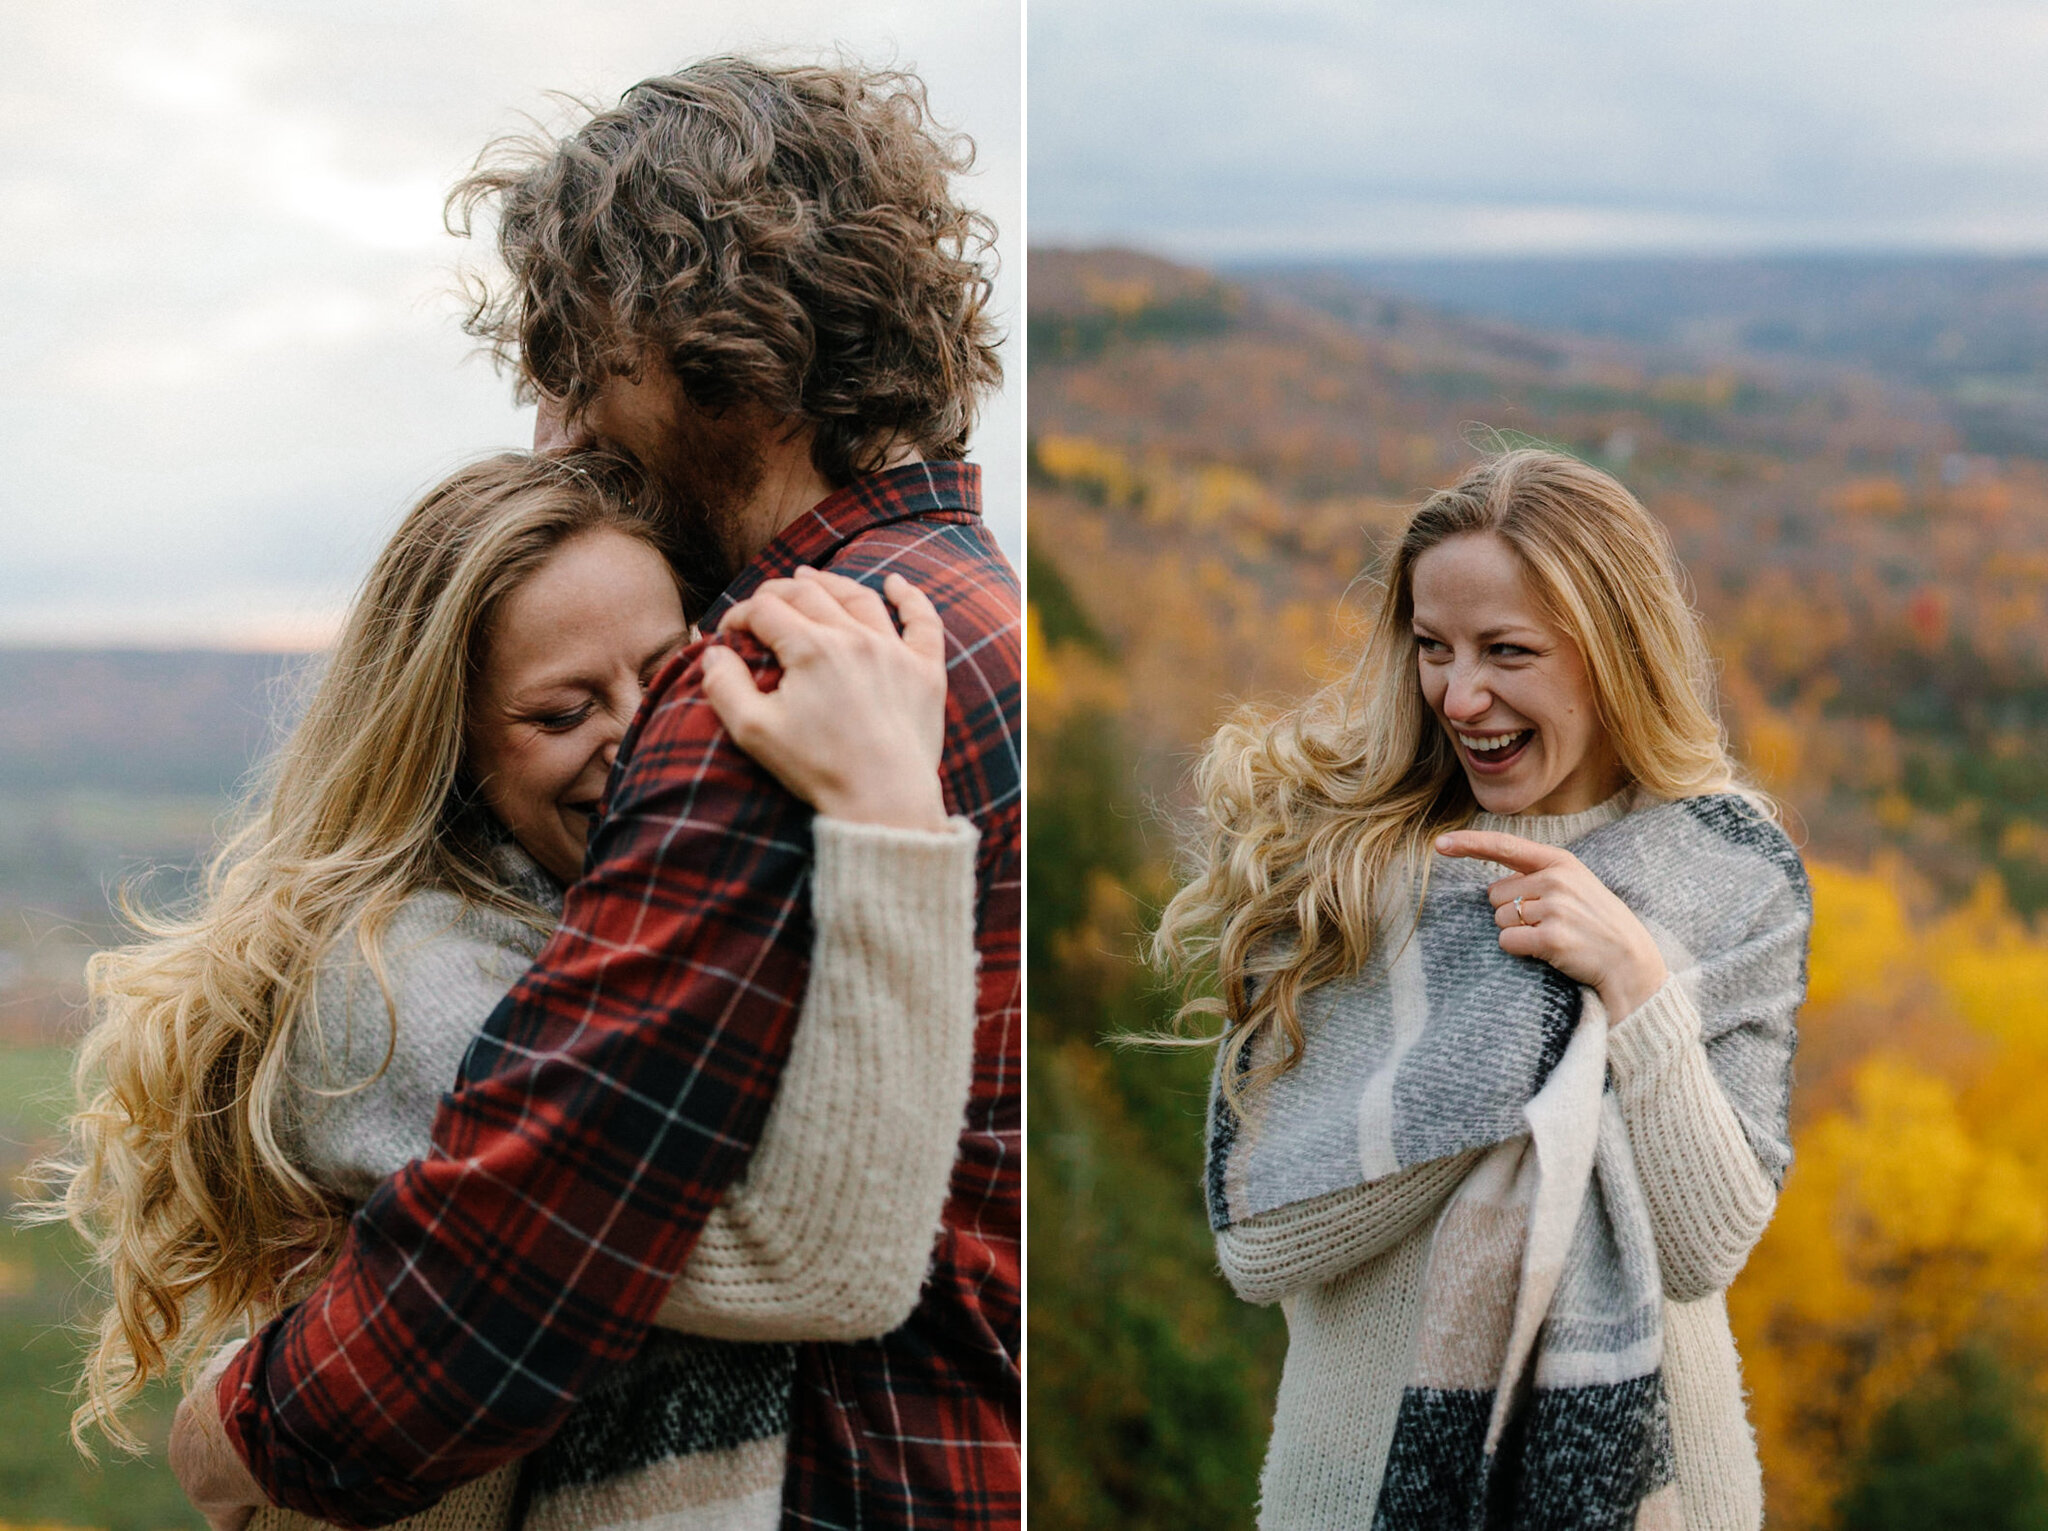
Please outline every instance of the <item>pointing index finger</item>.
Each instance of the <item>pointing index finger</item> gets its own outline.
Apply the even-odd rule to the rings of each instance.
[[[1494,862],[1520,872],[1533,872],[1556,864],[1570,855],[1569,851],[1500,832],[1465,830],[1440,834],[1435,843],[1436,852],[1447,857],[1476,859]]]

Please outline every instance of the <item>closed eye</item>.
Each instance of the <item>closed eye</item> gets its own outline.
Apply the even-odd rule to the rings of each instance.
[[[587,701],[579,707],[565,711],[532,715],[528,721],[548,732],[567,732],[578,726],[591,715],[595,703]]]

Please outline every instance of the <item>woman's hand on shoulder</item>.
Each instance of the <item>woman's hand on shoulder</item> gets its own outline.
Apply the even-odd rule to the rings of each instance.
[[[1612,1022],[1618,1025],[1658,991],[1669,972],[1653,937],[1635,914],[1568,850],[1496,832],[1456,831],[1439,836],[1435,846],[1442,855],[1492,861],[1511,868],[1511,875],[1490,884],[1488,891],[1503,951],[1544,961],[1566,976],[1598,992]]]
[[[882,587],[903,623],[900,636],[880,595],[864,584],[827,572],[802,567],[793,578],[768,581],[725,613],[719,632],[748,632],[772,649],[784,672],[777,690],[760,692],[746,664],[729,649],[714,644],[704,652],[704,693],[735,742],[767,767],[789,790],[831,818],[903,828],[941,830],[947,821],[937,773],[942,748],[947,684],[944,629],[933,604],[902,575],[890,574]]]

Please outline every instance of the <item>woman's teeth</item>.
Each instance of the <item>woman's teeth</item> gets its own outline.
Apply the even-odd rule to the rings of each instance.
[[[1523,741],[1531,731],[1526,729],[1509,733],[1486,736],[1481,736],[1457,733],[1458,740],[1471,752],[1482,755],[1501,753]]]

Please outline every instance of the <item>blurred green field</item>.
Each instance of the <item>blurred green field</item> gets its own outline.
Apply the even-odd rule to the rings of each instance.
[[[281,705],[288,707],[296,656],[162,651],[0,649],[0,1212],[18,1205],[20,1170],[54,1138],[70,1103],[68,1042],[76,1033],[86,953],[121,936],[110,898],[127,887],[152,908],[175,902],[188,887]],[[81,1347],[83,1249],[65,1228],[18,1228],[11,1216],[0,1222],[0,1523],[0,1531],[95,1528],[99,1531],[204,1531],[164,1465],[163,1447],[176,1392],[164,1387],[133,1420],[151,1450],[139,1460],[102,1446],[97,1465],[83,1461],[67,1437]]]
[[[0,1422],[0,1528],[94,1527],[106,1531],[203,1531],[204,1522],[189,1508],[164,1464],[163,1444],[175,1395],[164,1389],[137,1421],[152,1451],[138,1460],[106,1447],[97,1466],[84,1461],[67,1440],[81,1340],[74,1327],[81,1313],[83,1255],[78,1241],[66,1228],[18,1228],[12,1215],[19,1202],[18,1173],[38,1149],[51,1141],[69,1100],[69,1051],[56,1045],[0,1049],[0,1207],[9,1214],[0,1232]]]

